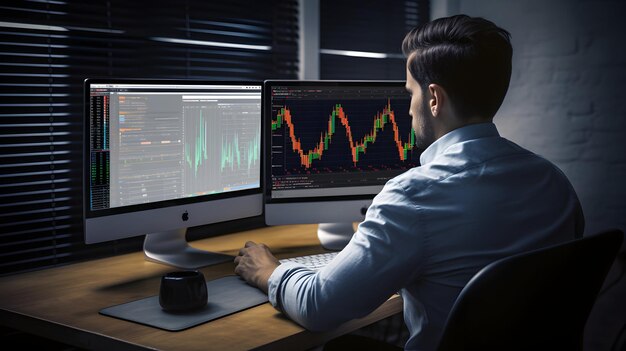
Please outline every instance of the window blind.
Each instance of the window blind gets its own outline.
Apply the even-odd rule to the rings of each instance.
[[[231,0],[218,2],[198,0],[174,1],[130,1],[114,0],[93,2],[83,1],[5,1],[0,6],[0,275],[16,273],[117,252],[125,247],[140,248],[142,239],[86,246],[83,242],[82,223],[82,166],[83,80],[92,77],[176,78],[242,80],[278,78],[293,79],[297,77],[298,4],[296,0],[278,1]]]
[[[344,0],[340,1],[326,0],[320,0],[320,78],[325,79],[405,79],[405,60],[401,51],[401,44],[404,37],[412,28],[429,20],[429,0],[388,1],[364,0]]]

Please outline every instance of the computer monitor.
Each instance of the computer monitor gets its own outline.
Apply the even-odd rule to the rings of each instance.
[[[339,250],[348,242],[354,232],[353,222],[362,221],[374,196],[378,194],[388,180],[419,164],[420,151],[415,145],[415,137],[409,114],[410,97],[406,90],[404,81],[312,81],[266,80],[263,88],[264,116],[265,192],[264,199],[266,224],[271,225],[313,223],[319,223],[318,235],[322,245],[329,250]]]
[[[144,235],[144,250],[146,259],[185,269],[192,269],[231,260],[233,256],[200,250],[190,246],[186,239],[187,228],[220,222],[262,215],[261,166],[261,94],[262,82],[220,82],[187,80],[114,79],[87,79],[84,83],[85,104],[84,155],[84,240],[88,244]]]

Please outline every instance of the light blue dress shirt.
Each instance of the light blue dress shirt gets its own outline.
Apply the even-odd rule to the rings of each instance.
[[[349,243],[327,266],[315,273],[295,263],[282,263],[269,278],[269,299],[273,306],[304,327],[314,331],[329,330],[346,321],[367,315],[398,291],[402,297],[404,305],[404,319],[410,333],[405,350],[435,350],[449,311],[462,288],[477,271],[491,262],[506,256],[581,237],[584,225],[581,207],[575,191],[563,173],[550,162],[500,136],[493,122],[467,126],[451,131],[429,146],[421,155],[421,165],[390,180],[376,197]]]

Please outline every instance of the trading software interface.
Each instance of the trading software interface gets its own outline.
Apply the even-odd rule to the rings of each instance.
[[[90,198],[91,210],[96,210],[247,189],[260,187],[260,169],[261,85],[184,85],[124,84],[91,84],[89,105],[90,121]]]
[[[376,194],[381,190],[387,180],[419,164],[420,151],[415,145],[415,134],[411,127],[411,118],[409,114],[410,97],[402,84],[374,85],[370,84],[341,86],[313,85],[308,86],[276,85],[271,86],[271,189],[273,199],[305,197]]]

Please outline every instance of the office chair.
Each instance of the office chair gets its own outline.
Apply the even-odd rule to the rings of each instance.
[[[620,248],[624,234],[620,229],[606,231],[569,242],[512,256],[495,261],[479,271],[462,290],[450,312],[437,351],[462,350],[582,350],[582,338],[585,324],[607,274]]]

